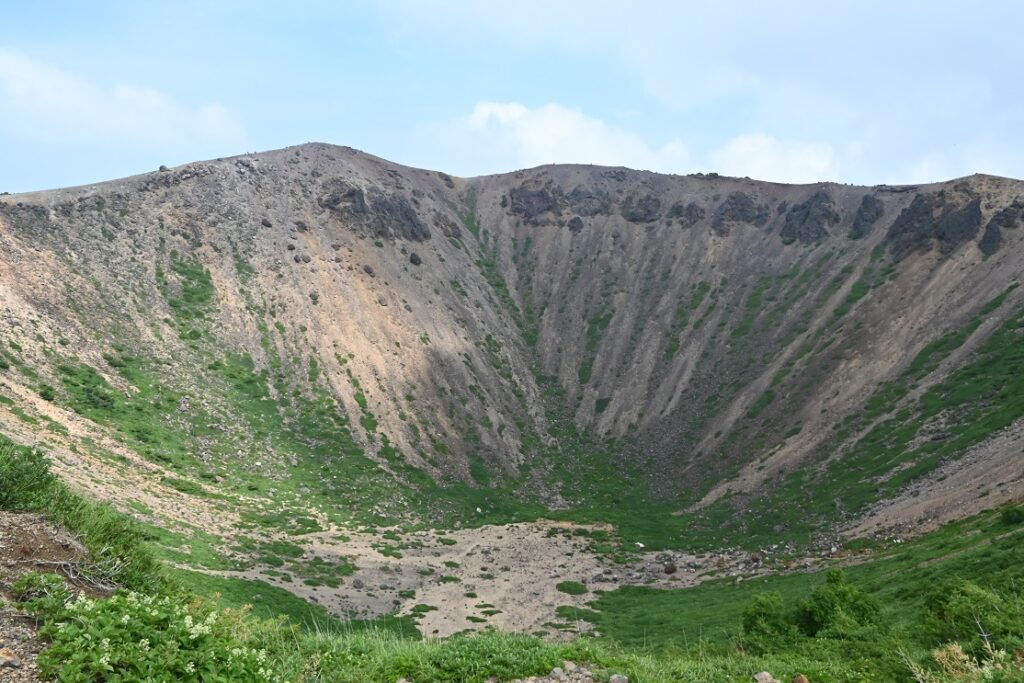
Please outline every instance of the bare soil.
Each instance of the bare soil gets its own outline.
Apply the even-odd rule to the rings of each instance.
[[[11,606],[10,586],[20,576],[30,570],[62,574],[76,590],[94,595],[103,594],[95,585],[82,579],[79,564],[86,559],[86,551],[72,534],[49,523],[39,515],[13,513],[0,511],[0,681],[15,683],[40,680],[36,658],[45,645],[38,637],[36,619]]]

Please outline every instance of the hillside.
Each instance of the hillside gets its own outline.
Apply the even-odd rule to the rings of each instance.
[[[534,631],[551,622],[558,597],[580,606],[587,599],[554,594],[555,578],[620,585],[670,581],[660,570],[667,560],[703,573],[762,569],[745,551],[827,552],[853,537],[913,535],[1024,496],[1020,464],[1024,387],[1020,334],[1024,326],[1024,182],[985,175],[920,186],[781,185],[714,175],[668,176],[619,168],[554,166],[470,179],[400,166],[345,147],[310,145],[205,162],[83,187],[0,197],[0,434],[45,447],[59,472],[76,488],[115,503],[147,525],[168,561],[206,572],[201,580],[235,577],[269,582],[340,613],[369,618],[395,611],[442,635],[481,623]],[[550,583],[514,612],[482,615],[483,587],[504,566],[513,583],[489,590],[512,605],[524,585]],[[426,590],[442,611],[416,610]],[[543,556],[535,576],[518,571]]]

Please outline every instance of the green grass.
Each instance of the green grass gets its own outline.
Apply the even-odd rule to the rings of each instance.
[[[255,616],[269,619],[284,616],[311,632],[345,633],[371,630],[390,632],[404,638],[418,639],[422,636],[410,617],[387,616],[373,620],[342,620],[331,615],[322,607],[306,601],[285,590],[260,581],[216,576],[191,571],[177,570],[174,575],[186,588],[200,595],[215,596],[222,607],[238,608],[248,605]]]
[[[88,551],[90,561],[80,570],[86,574],[136,590],[167,590],[172,584],[163,571],[154,553],[143,541],[144,533],[140,526],[108,505],[89,502],[73,492],[49,471],[49,463],[40,451],[14,444],[0,435],[0,510],[42,513],[53,522],[68,529],[77,535]]]
[[[561,592],[570,595],[582,595],[588,592],[587,586],[582,583],[575,581],[563,581],[556,584],[556,589]]]
[[[990,512],[944,528],[907,544],[885,544],[873,561],[849,566],[845,569],[850,581],[883,604],[886,618],[893,628],[910,634],[908,644],[914,644],[915,627],[925,619],[930,597],[962,581],[973,581],[989,586],[1011,588],[1024,579],[1024,523],[1004,523],[999,512]],[[778,592],[787,603],[795,603],[826,582],[824,573],[796,573],[736,581],[732,578],[709,581],[695,588],[674,590],[629,586],[601,594],[584,609],[566,608],[564,615],[594,623],[605,637],[626,646],[661,650],[684,647],[703,638],[723,646],[740,638],[743,613],[759,593]],[[962,624],[964,639],[972,624]],[[915,645],[923,648],[929,644],[926,640]]]
[[[979,316],[931,341],[915,356],[898,378],[881,386],[867,401],[863,411],[839,426],[831,440],[803,464],[744,502],[745,514],[737,514],[728,495],[700,512],[680,516],[685,524],[678,541],[699,549],[738,543],[749,548],[785,539],[805,544],[814,533],[844,515],[855,515],[876,500],[895,495],[909,483],[933,471],[941,463],[961,456],[965,451],[1024,415],[1024,348],[1018,343],[1024,328],[1024,308],[1013,312],[962,364],[912,402],[902,402],[913,385],[932,372],[949,354],[961,347],[982,323]],[[924,426],[936,421],[944,415],[941,439],[916,439]],[[1004,301],[1006,291],[985,307],[990,313]],[[866,429],[864,436],[853,436]],[[843,456],[831,458],[837,451]]]

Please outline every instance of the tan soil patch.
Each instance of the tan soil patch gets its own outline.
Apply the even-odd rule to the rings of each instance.
[[[564,622],[554,612],[561,604],[582,607],[595,598],[594,590],[610,591],[625,584],[667,588],[687,588],[714,577],[765,574],[769,569],[743,552],[699,556],[680,552],[637,552],[630,564],[621,565],[588,549],[587,538],[548,532],[573,527],[562,523],[541,521],[440,532],[426,531],[403,535],[401,544],[422,546],[401,549],[401,559],[384,555],[372,545],[382,543],[381,537],[336,529],[289,540],[306,545],[307,553],[299,560],[306,563],[316,557],[329,562],[353,561],[358,569],[337,588],[304,585],[298,576],[289,582],[266,572],[280,572],[281,568],[255,567],[243,572],[207,571],[213,575],[261,580],[322,606],[339,618],[370,619],[391,613],[409,615],[418,603],[436,607],[419,618],[420,629],[427,636],[444,637],[466,629],[475,630],[492,627],[515,632],[547,631],[554,637],[561,635],[545,623]],[[587,585],[588,593],[574,597],[555,588],[562,581],[575,581]],[[589,630],[589,623],[572,624],[566,635]],[[677,566],[671,576],[663,571],[668,560]],[[338,540],[339,533],[349,537],[348,541]],[[454,540],[454,544],[440,542],[442,538]],[[487,615],[484,610],[499,610]]]

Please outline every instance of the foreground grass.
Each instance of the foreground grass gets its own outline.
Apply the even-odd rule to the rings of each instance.
[[[45,676],[68,681],[167,680],[391,682],[403,678],[419,682],[482,682],[496,676],[500,681],[545,674],[568,659],[585,663],[601,676],[624,672],[634,682],[747,681],[763,669],[786,681],[800,673],[816,681],[1023,681],[1024,670],[1008,656],[983,650],[964,622],[978,620],[1008,647],[1024,646],[1024,600],[1016,589],[1022,570],[1020,532],[1024,511],[1010,510],[969,521],[904,548],[883,551],[880,561],[849,570],[852,578],[797,575],[738,585],[721,582],[691,591],[619,591],[599,596],[592,610],[576,616],[595,620],[605,634],[605,640],[580,639],[567,643],[549,643],[533,637],[489,631],[424,641],[400,619],[378,624],[338,623],[319,609],[261,582],[232,581],[186,572],[169,573],[155,559],[144,540],[144,530],[110,508],[83,500],[50,474],[46,460],[35,451],[0,442],[0,509],[41,513],[79,535],[91,553],[84,570],[123,587],[114,597],[100,600],[74,599],[61,578],[28,573],[7,590],[44,625],[40,634],[51,643],[39,660]],[[966,649],[946,649],[932,661],[927,651],[934,645],[960,638]],[[958,582],[927,592],[927,584],[955,569]],[[948,662],[964,664],[958,653],[979,664],[952,670]],[[256,603],[257,610],[236,607]]]

